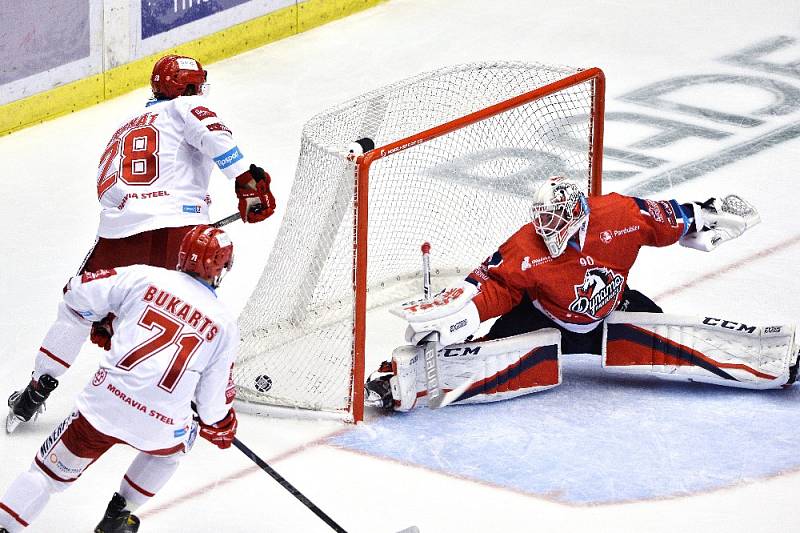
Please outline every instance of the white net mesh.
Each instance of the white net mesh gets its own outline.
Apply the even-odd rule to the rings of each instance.
[[[578,69],[531,64],[498,62],[462,65],[427,73],[356,98],[310,120],[304,128],[297,171],[286,214],[264,273],[240,318],[243,341],[235,375],[240,401],[352,413],[354,301],[353,283],[355,168],[345,157],[349,143],[367,136],[381,147],[573,75]],[[367,308],[416,295],[420,282],[420,244],[426,240],[434,244],[434,287],[465,275],[530,218],[531,193],[540,181],[555,173],[571,176],[590,189],[592,122],[594,83],[589,80],[377,160],[369,170]]]

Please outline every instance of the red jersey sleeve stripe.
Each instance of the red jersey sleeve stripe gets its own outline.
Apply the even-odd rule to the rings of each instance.
[[[65,367],[69,369],[70,365],[63,360],[55,355],[44,347],[40,347],[38,350],[46,356]]]

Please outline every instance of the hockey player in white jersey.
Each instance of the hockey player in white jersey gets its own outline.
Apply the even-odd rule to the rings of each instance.
[[[187,57],[168,55],[155,62],[151,78],[153,99],[118,126],[105,147],[97,172],[97,191],[101,212],[96,244],[79,270],[90,272],[135,264],[145,264],[174,270],[181,241],[187,230],[197,224],[208,224],[208,189],[211,173],[215,166],[228,178],[234,180],[234,191],[239,199],[239,212],[243,221],[251,223],[264,220],[274,212],[275,201],[269,187],[270,176],[244,156],[228,128],[209,106],[203,94],[208,75],[197,60]],[[66,369],[76,357],[90,332],[91,323],[74,323],[62,310],[37,350],[37,367],[56,365]],[[29,421],[33,413],[23,405],[14,405],[22,397],[16,392],[8,401],[20,421]],[[93,342],[101,345],[107,320],[102,316],[94,326],[91,335]],[[42,390],[27,390],[27,397],[48,394],[49,383],[41,382]]]
[[[275,203],[269,188],[270,176],[246,157],[235,141],[231,131],[211,108],[205,97],[207,74],[198,61],[192,58],[170,55],[162,58],[155,64],[151,79],[153,99],[123,122],[112,135],[101,158],[97,176],[97,195],[102,208],[98,233],[100,249],[106,239],[121,239],[162,228],[176,228],[208,223],[208,187],[212,170],[215,166],[228,178],[235,181],[235,191],[240,200],[239,206],[241,218],[246,222],[256,222],[266,219],[274,212]],[[172,264],[158,266],[173,268]],[[91,257],[88,266],[93,267]]]
[[[222,449],[231,446],[238,425],[232,403],[235,395],[231,375],[240,337],[235,319],[216,299],[215,289],[233,261],[233,244],[223,231],[203,224],[186,233],[179,251],[178,272],[144,265],[82,273],[68,281],[61,306],[73,321],[91,322],[112,313],[116,315],[108,340],[109,347],[94,376],[77,398],[75,408],[44,442],[28,471],[17,477],[0,501],[0,532],[18,533],[34,520],[53,494],[64,490],[114,444],[127,444],[139,450],[95,531],[101,533],[132,533],[138,531],[139,519],[130,513],[158,492],[175,471],[182,456],[189,450],[197,433]],[[56,365],[35,370],[34,381],[49,383],[52,391],[65,368]],[[193,419],[192,401],[197,413]]]

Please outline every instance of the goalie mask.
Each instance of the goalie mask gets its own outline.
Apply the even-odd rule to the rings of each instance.
[[[553,176],[541,185],[534,196],[534,204],[532,208],[532,223],[536,231],[543,239],[551,256],[555,258],[562,254],[566,248],[569,240],[575,233],[585,230],[588,224],[589,210],[587,199],[576,183],[561,176]]]
[[[233,262],[233,245],[228,235],[223,231],[208,225],[199,225],[186,233],[181,243],[178,259],[177,270],[208,280],[214,288],[218,287],[226,272],[231,269]]]

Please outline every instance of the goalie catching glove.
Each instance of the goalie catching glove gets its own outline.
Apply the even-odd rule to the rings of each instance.
[[[693,204],[695,231],[691,231],[682,237],[679,242],[683,246],[704,251],[711,251],[724,242],[738,237],[748,229],[760,222],[760,216],[754,207],[741,198],[735,195],[729,195],[722,199],[711,198],[704,202]]]
[[[477,308],[471,300],[479,292],[475,286],[467,282],[462,282],[457,286],[444,289],[436,294],[430,299],[421,299],[405,303],[398,308],[389,311],[409,323],[405,333],[405,341],[415,344],[424,340],[433,333],[438,334],[438,342],[443,346],[461,342],[476,332],[480,324],[480,320]]]
[[[263,221],[274,213],[275,207],[275,200],[269,186],[271,179],[268,173],[258,166],[251,164],[249,170],[238,176],[235,182],[235,190],[238,200],[238,208],[241,218],[244,222],[253,223]]]

